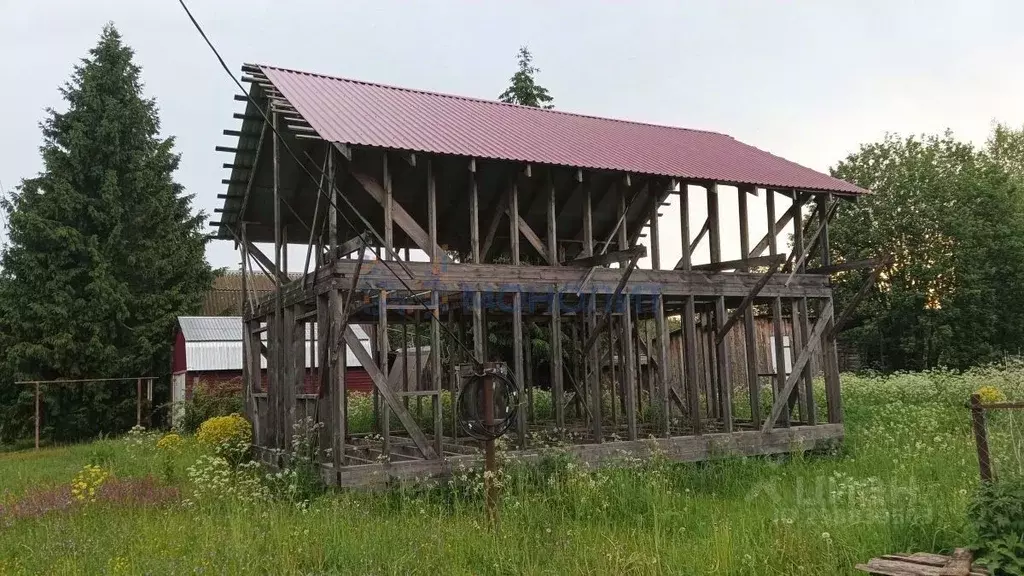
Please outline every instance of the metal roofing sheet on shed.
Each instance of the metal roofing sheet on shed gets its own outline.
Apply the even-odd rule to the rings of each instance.
[[[242,370],[242,318],[237,316],[224,317],[179,317],[178,320],[185,338],[185,370],[190,371]],[[349,324],[367,352],[371,351],[370,339],[367,333],[359,324]],[[346,359],[349,367],[359,367],[358,359],[346,344]],[[318,358],[315,354],[312,362],[306,357],[306,367],[318,366]],[[266,360],[261,354],[261,368],[267,368]],[[265,342],[267,337],[264,331],[260,337]],[[307,337],[312,338],[312,332],[307,329]]]
[[[264,74],[324,140],[347,144],[618,171],[763,186],[860,194],[867,190],[784,159],[719,133],[609,119],[394,87],[261,65]]]

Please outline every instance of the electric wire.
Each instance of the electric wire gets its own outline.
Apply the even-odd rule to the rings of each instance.
[[[390,262],[397,262],[411,278],[415,278],[410,269],[403,263],[394,249],[386,244],[380,235],[345,195],[338,195],[362,223],[394,260],[389,260],[382,258],[378,260],[411,294],[414,301],[430,312],[439,325],[473,360],[479,366],[483,360],[476,357],[474,352],[469,348],[447,327],[441,321],[437,311],[417,296],[411,286],[390,266]],[[184,0],[177,0],[190,20],[218,61],[221,67],[246,97],[248,102],[254,107],[294,161],[301,168],[314,184],[318,184],[317,179],[309,169],[299,158],[263,109],[235,76],[186,4]],[[344,218],[351,229],[356,230],[355,225],[339,207],[331,196],[320,187],[317,187],[318,193],[324,196],[331,207]],[[368,247],[365,239],[360,235],[363,245]],[[302,225],[311,231],[303,221]]]

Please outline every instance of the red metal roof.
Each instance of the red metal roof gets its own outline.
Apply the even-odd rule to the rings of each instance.
[[[345,144],[607,170],[783,188],[791,188],[861,194],[867,190],[784,159],[719,133],[616,120],[382,85],[260,65],[269,80],[324,140]]]

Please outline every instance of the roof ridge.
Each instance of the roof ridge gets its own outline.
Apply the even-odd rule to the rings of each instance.
[[[253,64],[257,67],[339,81],[420,94],[514,108],[597,120],[691,132],[710,134],[736,140],[732,136],[716,131],[692,128],[655,123],[600,116],[560,110],[528,106],[469,96],[405,87],[326,74],[311,72],[265,64]]]

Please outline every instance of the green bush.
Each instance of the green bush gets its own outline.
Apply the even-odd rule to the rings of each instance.
[[[191,399],[182,403],[180,407],[180,417],[177,426],[182,432],[193,434],[197,432],[201,424],[211,418],[245,412],[241,379],[224,382],[209,382],[200,380],[195,383]]]
[[[968,516],[976,532],[976,541],[974,547],[978,560],[987,565],[995,575],[1024,575],[1024,478],[1007,478],[999,481],[984,484],[975,495],[968,508]]]

